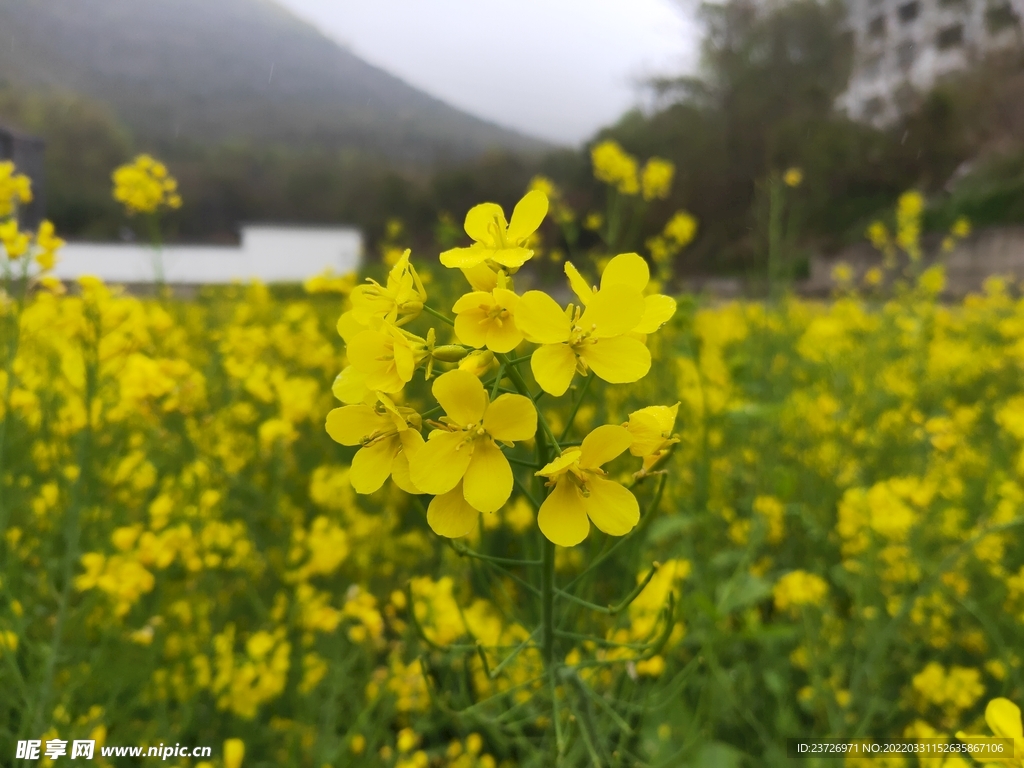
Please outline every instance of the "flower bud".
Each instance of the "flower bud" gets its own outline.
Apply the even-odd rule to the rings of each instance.
[[[459,345],[443,345],[434,348],[432,351],[433,358],[441,362],[454,363],[458,362],[468,355],[473,350]]]

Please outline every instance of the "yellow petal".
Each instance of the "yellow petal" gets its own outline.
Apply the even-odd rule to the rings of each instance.
[[[601,285],[602,289],[613,284],[621,284],[641,292],[646,288],[650,275],[648,264],[642,257],[635,253],[618,254],[609,261],[601,277]]]
[[[350,474],[350,479],[352,486],[357,493],[366,494],[372,493],[379,489],[391,473],[394,459],[402,443],[396,434],[390,438],[382,440],[360,449],[353,457]]]
[[[422,493],[411,480],[409,457],[415,454],[424,443],[422,435],[417,431],[410,429],[401,432],[399,436],[402,444],[402,449],[395,457],[392,467],[392,479],[401,490],[407,493],[417,495]]]
[[[576,356],[571,347],[566,344],[545,344],[534,351],[531,360],[531,369],[537,382],[546,393],[556,396],[562,396],[568,389],[576,370]]]
[[[436,379],[432,386],[432,394],[451,420],[461,426],[468,426],[480,422],[483,418],[488,406],[488,396],[480,380],[468,371],[457,369],[443,374]]]
[[[333,440],[343,445],[350,446],[360,445],[364,439],[376,432],[390,430],[392,422],[389,418],[378,413],[370,405],[349,405],[331,410],[326,418],[326,430]]]
[[[431,528],[436,534],[450,538],[455,538],[463,536],[471,532],[476,525],[479,518],[479,512],[469,505],[465,500],[461,482],[453,490],[441,495],[435,496],[428,507],[427,514],[427,521]]]
[[[641,294],[635,289],[619,284],[612,284],[594,294],[580,320],[580,326],[585,330],[595,326],[592,336],[596,338],[605,338],[622,335],[631,331],[641,322],[645,309],[645,303]]]
[[[650,352],[642,342],[626,336],[611,338],[599,339],[594,343],[583,348],[581,354],[586,362],[601,379],[613,384],[634,382],[644,377],[649,371],[651,364]]]
[[[512,492],[513,480],[511,468],[508,461],[495,443],[487,439],[478,440],[463,482],[465,499],[472,507],[481,512],[494,512],[501,508],[508,500]]]
[[[529,192],[518,202],[513,211],[512,218],[507,230],[507,239],[513,243],[521,242],[538,229],[548,211],[549,203],[547,196],[539,190],[534,190]]]
[[[450,268],[456,268],[467,270],[477,267],[487,258],[490,252],[489,248],[485,247],[479,247],[476,243],[473,246],[464,248],[453,248],[441,253],[439,259],[444,266]]]
[[[464,226],[465,231],[473,240],[493,247],[498,245],[496,234],[498,228],[503,234],[508,226],[502,208],[494,203],[484,203],[475,206],[468,211],[465,219]]]
[[[584,468],[595,468],[599,467],[615,458],[628,449],[633,440],[632,436],[625,427],[614,425],[604,425],[596,428],[583,440],[581,445],[580,466]]]
[[[505,248],[495,249],[488,257],[496,263],[509,268],[518,268],[527,262],[533,256],[533,251],[523,247],[507,247]]]
[[[498,353],[508,353],[515,349],[523,340],[523,336],[515,324],[513,318],[508,319],[500,323],[493,321],[486,326],[486,347]]]
[[[633,529],[639,520],[639,505],[632,493],[620,484],[600,477],[590,477],[587,482],[591,494],[584,499],[584,506],[589,517],[596,527],[609,535],[618,536],[624,535]]]
[[[336,378],[332,385],[332,394],[340,401],[347,404],[365,403],[372,404],[377,400],[373,391],[366,384],[366,375],[348,365]]]
[[[360,332],[367,330],[367,326],[356,319],[354,312],[350,311],[342,314],[337,323],[337,331],[347,344]]]
[[[676,301],[672,297],[660,294],[645,297],[645,311],[639,324],[634,328],[634,332],[646,334],[653,333],[659,329],[675,314],[677,307]]]
[[[517,305],[515,315],[515,323],[526,339],[534,343],[551,344],[568,341],[571,331],[571,322],[565,313],[551,297],[540,291],[528,291],[521,297]]]
[[[477,291],[489,292],[498,286],[498,273],[482,262],[477,262],[474,266],[461,269],[463,273],[472,287]]]
[[[557,545],[565,547],[574,546],[585,539],[589,531],[589,522],[583,498],[576,485],[568,479],[563,479],[557,483],[554,489],[541,505],[537,520],[540,529],[544,536]]]
[[[456,316],[455,323],[455,333],[461,343],[477,348],[481,348],[487,345],[488,335],[491,324],[485,313],[478,309],[460,311]]]
[[[490,308],[494,303],[493,296],[490,291],[473,291],[463,295],[457,300],[453,306],[452,311],[457,314],[480,308]]]
[[[987,723],[995,736],[1003,738],[1024,738],[1024,728],[1020,708],[1008,699],[1002,697],[991,700],[988,704],[985,711],[985,718]],[[1024,756],[1016,754],[1017,759]]]
[[[582,305],[586,306],[592,298],[594,292],[590,286],[571,262],[567,261],[564,266],[564,270],[569,280],[570,286],[579,299]]]
[[[633,437],[633,442],[630,447],[630,452],[636,456],[646,456],[660,449],[673,430],[679,403],[672,406],[651,406],[641,409],[630,414],[627,428]]]
[[[412,379],[416,364],[415,356],[413,350],[408,341],[403,338],[397,338],[401,333],[396,330],[393,348],[396,374],[403,383],[410,381]],[[398,390],[382,390],[393,392]]]
[[[562,455],[552,461],[536,472],[535,474],[539,476],[553,477],[564,472],[570,467],[579,462],[581,452],[579,448],[571,448],[563,451]]]
[[[538,419],[536,409],[532,401],[527,397],[515,394],[502,394],[487,408],[483,421],[483,425],[488,434],[496,440],[507,442],[527,440],[536,434]]]
[[[436,495],[447,493],[460,482],[468,467],[472,456],[472,443],[464,443],[465,434],[460,432],[454,433],[436,430],[430,434],[429,438],[410,458],[410,475],[412,483],[423,493]]]

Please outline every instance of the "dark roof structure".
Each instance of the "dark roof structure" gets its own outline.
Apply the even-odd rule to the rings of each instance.
[[[32,180],[33,201],[19,210],[19,218],[23,226],[35,229],[45,216],[45,170],[44,165],[45,143],[42,139],[21,133],[6,126],[0,124],[0,161],[7,160],[13,161],[18,171],[28,176]]]

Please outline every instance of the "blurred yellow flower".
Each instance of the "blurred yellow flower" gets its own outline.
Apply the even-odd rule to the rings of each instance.
[[[783,176],[783,180],[786,185],[792,188],[800,186],[803,180],[803,172],[800,168],[792,167],[787,169]]]
[[[607,478],[607,472],[600,467],[617,457],[631,446],[633,439],[626,427],[605,424],[593,430],[583,441],[580,447],[563,449],[562,455],[538,471],[536,475],[548,478],[547,486],[554,486],[541,505],[537,520],[542,533],[551,541],[559,546],[570,547],[582,542],[588,534],[591,521],[602,531],[610,535],[621,536],[632,530],[639,520],[639,506],[633,494],[620,484]]]
[[[0,219],[5,218],[12,215],[19,204],[26,204],[32,202],[31,180],[27,176],[17,173],[13,161],[0,161]]]
[[[775,585],[773,591],[775,605],[778,609],[793,612],[804,605],[821,605],[828,593],[828,585],[820,576],[801,570],[795,570],[781,577]]]
[[[1015,766],[1024,766],[1024,726],[1020,708],[1007,698],[997,698],[990,701],[986,707],[985,714],[986,722],[995,737],[1012,739],[1014,744],[1014,760],[990,761],[999,764]]]
[[[627,195],[637,195],[640,191],[638,176],[638,165],[636,159],[624,151],[620,145],[613,140],[605,140],[594,146],[591,150],[591,157],[594,168],[594,174],[597,179],[616,188],[621,193]]]
[[[236,738],[226,739],[223,746],[224,768],[240,768],[245,754],[245,746],[243,740]]]
[[[670,192],[676,166],[672,162],[662,158],[652,157],[645,163],[641,177],[641,187],[644,200],[664,199],[668,197]]]
[[[116,169],[112,175],[114,185],[113,198],[124,206],[129,214],[153,214],[163,208],[176,209],[181,207],[182,201],[177,191],[177,181],[169,174],[165,165],[146,154],[140,154],[132,163],[123,165]]]

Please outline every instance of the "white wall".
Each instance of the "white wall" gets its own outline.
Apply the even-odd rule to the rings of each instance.
[[[241,227],[240,247],[174,245],[162,248],[161,257],[166,282],[174,284],[223,284],[238,281],[259,280],[263,282],[298,282],[329,269],[342,274],[359,269],[362,259],[362,239],[360,231],[349,228],[300,227],[250,225]],[[113,283],[146,283],[154,281],[154,250],[141,244],[70,242],[62,249],[54,273],[58,278],[70,280],[85,275],[94,275]]]

